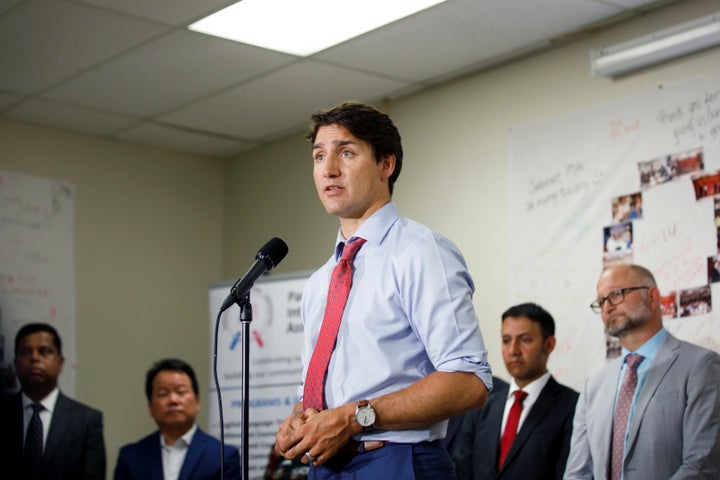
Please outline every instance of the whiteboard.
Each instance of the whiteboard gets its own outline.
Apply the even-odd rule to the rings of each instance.
[[[14,340],[18,329],[26,323],[39,322],[51,324],[58,332],[63,343],[62,350],[65,360],[63,371],[59,378],[60,389],[70,396],[74,396],[76,359],[75,336],[74,215],[75,185],[65,180],[41,178],[10,171],[0,171],[0,394],[19,388],[12,366],[14,355]]]
[[[549,361],[549,368],[561,381],[580,390],[587,375],[605,365],[609,356],[617,353],[615,340],[605,336],[600,316],[591,312],[589,305],[596,297],[595,286],[604,266],[614,262],[642,264],[654,273],[669,310],[676,309],[677,314],[664,317],[665,328],[677,336],[720,352],[720,300],[717,283],[710,280],[709,264],[719,253],[720,218],[716,218],[714,187],[720,194],[720,72],[670,85],[666,85],[586,111],[533,124],[514,126],[509,133],[510,164],[509,304],[533,301],[545,307],[556,319],[557,346]],[[642,198],[642,217],[631,219],[623,213],[626,201],[636,193]],[[614,229],[618,239],[628,239],[624,248],[608,238]]]
[[[262,479],[269,455],[274,443],[278,425],[288,417],[298,400],[297,389],[301,382],[302,370],[301,351],[304,344],[304,332],[300,314],[300,303],[303,289],[310,272],[275,276],[268,275],[258,280],[253,287],[250,294],[253,316],[250,324],[249,421],[249,456],[248,471],[250,479]],[[242,429],[242,326],[239,319],[240,309],[236,304],[221,314],[217,357],[219,382],[222,393],[226,443],[241,448]],[[210,352],[214,352],[215,321],[220,307],[230,291],[232,283],[212,285],[209,291],[209,310],[211,341]],[[216,399],[216,390],[213,382],[210,386],[209,430],[212,435],[220,437],[219,411]],[[210,378],[213,379],[212,356]]]

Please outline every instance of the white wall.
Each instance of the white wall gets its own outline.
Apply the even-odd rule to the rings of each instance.
[[[494,369],[499,376],[508,378],[500,353],[500,315],[508,306],[508,222],[508,165],[507,132],[512,126],[541,120],[589,108],[641,91],[712,71],[720,66],[720,47],[613,80],[590,75],[589,51],[592,47],[611,45],[716,12],[720,4],[713,0],[682,2],[536,55],[435,87],[390,104],[389,112],[401,132],[405,153],[403,171],[396,185],[394,199],[403,214],[422,222],[452,239],[463,251],[477,287],[474,301]],[[228,274],[268,237],[282,235],[290,246],[290,254],[277,271],[305,270],[319,266],[332,251],[337,222],[328,221],[313,191],[309,146],[298,136],[242,156],[233,162],[228,177],[228,194],[234,203],[252,204],[254,213],[241,227],[233,222],[226,224],[228,244],[234,247],[225,257]],[[234,192],[230,186],[241,184],[244,192]]]
[[[119,447],[152,431],[155,427],[148,413],[144,390],[144,375],[149,366],[159,358],[171,356],[184,358],[195,367],[201,385],[209,385],[208,284],[221,278],[223,165],[219,162],[146,148],[126,145],[0,119],[0,170],[18,171],[37,176],[66,179],[75,182],[75,244],[77,379],[76,398],[103,411],[110,478]],[[214,401],[204,395],[203,402]]]
[[[282,273],[317,268],[330,254],[338,222],[325,214],[312,187],[310,149],[300,134],[248,153],[227,164],[176,153],[98,140],[90,137],[0,119],[0,169],[76,181],[76,248],[78,377],[77,398],[105,411],[109,472],[113,470],[118,447],[153,429],[142,392],[144,371],[154,359],[171,355],[181,356],[195,365],[201,384],[209,385],[207,283],[236,277],[245,271],[258,248],[273,235],[286,239],[291,251],[275,272]],[[664,84],[712,71],[720,66],[720,48],[713,49],[615,80],[589,76],[589,48],[622,41],[715,12],[719,6],[717,0],[688,0],[551,50],[445,84],[390,104],[390,111],[403,137],[406,159],[394,196],[403,214],[425,223],[455,241],[464,252],[477,287],[475,304],[496,373],[507,378],[500,354],[500,315],[508,306],[508,197],[507,132],[512,126],[581,110]]]

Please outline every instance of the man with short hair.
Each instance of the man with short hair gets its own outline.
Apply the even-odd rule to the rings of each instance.
[[[14,365],[21,387],[21,391],[0,401],[0,466],[3,478],[28,480],[43,479],[64,480],[90,479],[105,480],[106,464],[102,413],[65,396],[58,388],[58,379],[63,367],[62,342],[55,328],[46,323],[30,323],[21,327],[16,336]]]
[[[221,442],[203,431],[196,425],[196,415],[200,410],[199,389],[194,371],[190,365],[180,359],[164,359],[154,364],[146,374],[145,392],[148,400],[148,410],[160,429],[137,442],[121,447],[114,475],[114,480],[220,480],[221,464]],[[225,446],[224,479],[240,479],[240,461],[238,449],[232,446]]]
[[[679,340],[664,329],[661,311],[661,295],[652,272],[638,265],[622,265],[604,270],[597,284],[597,298],[590,306],[596,313],[600,313],[607,333],[619,338],[623,354],[602,370],[587,379],[576,408],[570,454],[564,479],[569,480],[609,479],[614,480],[707,480],[720,478],[720,355],[704,348]]]
[[[452,242],[422,225],[400,215],[390,196],[401,169],[403,156],[400,136],[390,117],[367,104],[348,102],[312,115],[308,137],[312,145],[313,177],[319,198],[328,213],[339,218],[340,226],[329,261],[309,278],[303,293],[301,309],[306,339],[303,355],[303,384],[298,391],[301,400],[279,428],[275,446],[283,456],[310,464],[309,479],[394,479],[436,480],[455,479],[452,461],[440,440],[446,435],[447,419],[464,411],[484,405],[492,385],[486,351],[472,303],[473,284],[461,253]]]
[[[506,384],[494,391],[485,407],[466,414],[453,455],[460,480],[549,480],[562,478],[569,450],[574,409],[578,396],[577,392],[557,382],[547,369],[548,359],[556,344],[554,319],[546,310],[534,303],[524,303],[510,308],[502,316],[502,354],[505,365],[512,378],[511,385]]]

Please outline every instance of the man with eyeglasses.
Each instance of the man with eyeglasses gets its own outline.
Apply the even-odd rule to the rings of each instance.
[[[597,298],[591,305],[592,310],[600,314],[608,334],[619,337],[623,354],[601,371],[588,377],[576,407],[570,453],[564,478],[568,480],[585,479],[634,480],[720,479],[720,355],[704,348],[677,339],[663,328],[660,292],[651,271],[636,265],[620,265],[604,271],[597,284]]]

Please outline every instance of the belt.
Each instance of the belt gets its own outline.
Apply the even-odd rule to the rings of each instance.
[[[353,440],[349,440],[340,450],[340,452],[345,453],[361,453],[378,449],[383,447],[389,442],[385,441],[363,441],[361,442]]]

